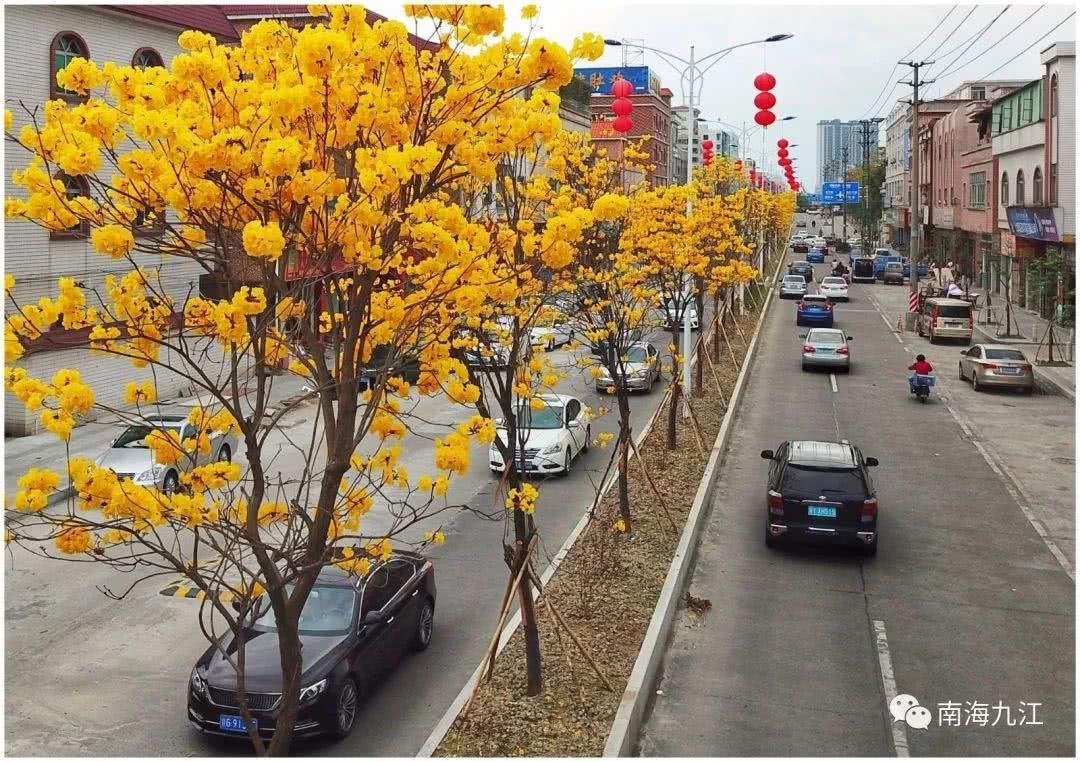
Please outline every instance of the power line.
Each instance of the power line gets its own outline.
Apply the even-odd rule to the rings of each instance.
[[[987,79],[1001,69],[1021,56],[1047,37],[1071,18],[1076,15],[1075,11],[1067,16],[1060,22],[1026,48],[1022,50],[1014,56],[990,72],[978,79],[982,80]]]
[[[949,74],[967,66],[984,56],[1002,42],[1007,39],[1013,36],[1017,30],[1018,30],[1045,7],[1044,5],[1038,7],[1015,27],[1008,32],[980,53],[966,61],[951,69],[944,74]]]
[[[936,75],[938,82],[953,71],[953,65],[992,27],[995,22],[1001,18],[1009,9],[1012,5],[1006,5],[1004,9],[993,18],[970,39],[960,52],[945,65],[945,71]],[[962,46],[958,46],[948,53],[942,55],[942,59],[957,50]],[[943,85],[938,85],[939,93]]]
[[[901,56],[901,60],[909,56],[930,38],[933,34],[949,17],[959,5],[953,5],[942,19],[933,26],[924,38],[917,43],[911,50]],[[897,63],[890,72],[881,91],[864,114],[864,117],[873,110],[875,106],[881,98],[889,84],[899,64]],[[893,81],[893,90],[897,84]],[[878,113],[881,111],[879,107]]]
[[[952,32],[941,41],[935,49],[928,54],[926,54],[926,58],[930,58],[952,37],[974,12],[979,7],[975,5],[953,30]]]

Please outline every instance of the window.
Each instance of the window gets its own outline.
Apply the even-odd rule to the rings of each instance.
[[[969,176],[970,183],[968,195],[968,205],[972,208],[986,208],[987,191],[986,176],[984,171],[979,173],[974,173]]]
[[[1015,205],[1020,206],[1025,206],[1025,182],[1023,170],[1018,170],[1016,177],[1016,190]]]
[[[163,60],[158,52],[151,48],[144,47],[137,50],[132,60],[132,66],[138,68],[160,67],[164,66]]]
[[[1031,89],[1021,95],[1020,104],[1020,124],[1024,124],[1028,123],[1032,120],[1034,95]]]
[[[971,89],[971,98],[977,100],[981,100],[985,99],[986,95],[985,87],[981,86],[973,86]]]
[[[65,196],[69,200],[79,196],[90,196],[89,185],[85,178],[72,176],[61,173],[55,177],[62,182],[65,188]],[[87,236],[89,232],[87,223],[81,222],[66,230],[50,231],[50,238],[55,240],[60,239],[67,239]]]
[[[1001,205],[1006,208],[1009,204],[1009,182],[1007,173],[1003,173],[1000,186]]]
[[[362,595],[362,601],[361,618],[369,612],[383,609],[415,574],[415,567],[412,563],[402,559],[393,559],[387,563],[378,567],[373,571],[365,583]]]
[[[1032,181],[1033,185],[1032,192],[1032,205],[1037,206],[1041,204],[1043,199],[1043,187],[1042,189],[1043,180],[1041,170],[1038,166],[1033,170]]]
[[[83,102],[87,98],[62,88],[56,81],[56,74],[63,69],[75,58],[89,58],[88,48],[80,36],[72,32],[61,32],[53,38],[50,54],[50,97]]]
[[[1050,114],[1052,117],[1057,116],[1058,110],[1058,78],[1056,74],[1051,76],[1050,87]]]
[[[1048,192],[1050,206],[1057,206],[1057,164],[1053,163],[1050,168],[1049,187]]]

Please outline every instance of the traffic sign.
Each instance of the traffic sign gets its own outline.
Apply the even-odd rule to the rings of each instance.
[[[822,196],[823,202],[827,204],[860,203],[860,184],[857,180],[843,183],[822,183]]]

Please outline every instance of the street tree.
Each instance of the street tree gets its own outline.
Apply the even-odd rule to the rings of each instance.
[[[32,469],[20,479],[13,504],[28,520],[8,528],[7,539],[34,553],[108,565],[141,580],[165,573],[181,575],[206,595],[199,621],[210,642],[221,648],[223,634],[241,635],[243,623],[271,611],[277,630],[283,697],[270,745],[249,732],[257,751],[287,754],[302,687],[299,618],[322,567],[335,563],[362,578],[402,542],[401,533],[446,509],[448,481],[467,470],[471,440],[490,441],[492,422],[480,414],[433,443],[433,473],[413,478],[399,462],[416,396],[440,394],[466,404],[480,397],[446,327],[488,301],[507,302],[514,289],[498,271],[503,240],[464,210],[458,201],[463,178],[492,178],[515,149],[506,134],[542,134],[550,128],[550,92],[571,80],[571,54],[549,39],[502,35],[503,10],[492,6],[415,6],[407,11],[432,26],[431,44],[415,48],[402,22],[369,23],[358,6],[318,6],[322,21],[297,30],[279,21],[260,21],[230,47],[201,32],[185,31],[171,66],[142,68],[75,59],[56,74],[59,86],[78,97],[25,108],[31,123],[18,134],[6,133],[34,158],[13,180],[27,195],[6,200],[6,215],[89,239],[96,252],[130,271],[107,280],[104,292],[62,277],[56,296],[19,304],[14,279],[6,277],[5,359],[7,388],[64,441],[78,440],[76,424],[102,407],[75,367],[38,379],[17,364],[24,352],[49,343],[53,325],[81,332],[83,346],[132,362],[124,419],[146,427],[145,443],[157,464],[149,480],[124,478],[83,458],[69,458],[65,465],[75,493],[66,503],[48,506],[62,476],[51,468]],[[306,378],[319,418],[305,442],[282,434],[278,425],[291,408],[270,406],[274,381],[282,370]],[[202,401],[187,418],[193,433],[186,437],[158,422],[157,375],[166,371],[184,377]],[[209,287],[202,295],[176,295],[147,261],[178,257],[199,266]],[[239,462],[207,462],[215,439],[231,431],[240,439]],[[285,436],[292,472],[278,471],[270,436]],[[242,648],[233,658],[242,713],[247,717]],[[603,42],[586,34],[571,53],[596,58]],[[177,489],[160,487],[157,467],[179,471]],[[365,531],[361,521],[374,510],[387,514],[378,531]],[[404,377],[416,366],[415,387]]]

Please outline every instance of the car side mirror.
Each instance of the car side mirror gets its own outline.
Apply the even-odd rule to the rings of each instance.
[[[801,339],[805,339],[808,337],[808,333],[800,333],[799,336]]]
[[[578,429],[581,425],[579,421],[575,420],[568,421],[567,427],[570,429]]]
[[[879,463],[878,459],[874,457],[866,457],[865,462],[867,467],[878,467]]]
[[[381,624],[385,621],[385,615],[379,610],[368,611],[364,616],[361,621],[362,626],[375,626]]]
[[[853,341],[853,337],[851,336],[846,336],[846,341]]]
[[[114,447],[119,438],[120,437],[115,437],[117,438],[113,438],[110,442],[110,447]]]
[[[775,460],[775,454],[773,450],[767,450],[762,450],[760,454],[761,458],[768,460]]]

